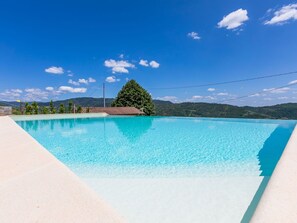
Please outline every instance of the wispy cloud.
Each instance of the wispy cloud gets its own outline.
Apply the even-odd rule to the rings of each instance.
[[[3,91],[5,92],[0,92],[0,100],[15,100],[20,99],[20,97],[23,92],[21,89],[12,89],[8,90]]]
[[[27,101],[36,101],[47,100],[49,95],[49,92],[47,91],[42,90],[39,88],[28,88],[26,89],[25,90],[24,100]]]
[[[112,83],[120,81],[120,79],[118,79],[114,76],[110,76],[106,78],[105,81],[109,83]]]
[[[90,83],[95,83],[96,81],[94,78],[90,77],[87,79],[81,78],[77,80],[79,81],[75,81],[71,79],[69,79],[68,83],[73,85],[76,86],[80,86],[80,84],[84,84],[88,85]]]
[[[201,38],[197,32],[191,32],[187,34],[188,37],[195,40],[200,40]]]
[[[177,97],[175,96],[164,96],[162,97],[158,97],[155,99],[166,101],[171,101],[176,102],[177,101]]]
[[[212,92],[216,90],[215,88],[208,88],[207,91]]]
[[[271,19],[264,22],[265,25],[271,25],[278,24],[280,25],[286,23],[290,20],[297,20],[297,4],[290,4],[285,6],[284,6],[278,10],[273,12],[274,16]],[[268,12],[272,12],[273,10],[270,9]]]
[[[70,80],[69,78],[68,83],[74,85],[75,86],[79,86],[80,84],[80,83],[71,79]]]
[[[288,83],[290,85],[297,84],[297,80],[294,80]]]
[[[222,92],[217,94],[219,96],[228,96],[230,94],[226,92]]]
[[[96,81],[94,78],[90,77],[88,79],[89,84],[90,83],[95,83]]]
[[[288,92],[290,89],[289,87],[285,87],[281,88],[267,88],[262,90],[265,92],[267,92],[275,94],[279,94]]]
[[[230,30],[235,29],[243,25],[245,21],[246,21],[249,19],[248,15],[248,11],[243,9],[239,9],[237,10],[232,12],[226,16],[224,16],[222,20],[218,23],[218,27],[221,28],[225,28]]]
[[[46,67],[45,72],[53,74],[63,74],[64,73],[64,69],[61,67],[52,66],[52,67],[47,68]]]
[[[208,96],[195,95],[190,99],[188,99],[188,101],[203,100],[215,100],[216,98],[212,96],[208,95]]]
[[[191,97],[193,98],[191,99],[201,99],[205,97],[199,95],[195,95]]]
[[[112,69],[112,73],[129,73],[129,68],[135,68],[135,65],[127,61],[123,60],[115,61],[117,60],[110,59],[109,60],[105,60],[104,65],[104,66]]]

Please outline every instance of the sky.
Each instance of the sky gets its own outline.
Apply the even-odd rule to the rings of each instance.
[[[106,97],[115,97],[117,93],[128,80],[134,79],[150,93],[154,99],[167,100],[174,102],[203,102],[258,106],[292,102],[297,102],[297,72],[282,76],[250,81],[212,86],[208,84],[297,71],[297,1],[272,1],[240,0],[236,1],[202,0],[145,0],[73,1],[17,1],[11,0],[0,2],[0,100],[45,101],[81,97],[102,97],[102,84],[106,83]],[[198,85],[208,85],[204,87],[192,87]]]

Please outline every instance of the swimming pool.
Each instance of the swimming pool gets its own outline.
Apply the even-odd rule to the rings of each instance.
[[[158,117],[109,117],[50,120],[18,121],[16,122],[36,139],[47,149],[92,187],[121,214],[130,222],[221,222],[247,222],[253,211],[296,124],[296,121],[225,119]]]

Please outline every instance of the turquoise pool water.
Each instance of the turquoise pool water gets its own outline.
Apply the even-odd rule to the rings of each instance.
[[[53,154],[64,163],[77,170],[81,168],[101,169],[103,174],[109,171],[107,175],[120,174],[117,170],[123,171],[128,174],[149,174],[154,170],[158,170],[155,174],[166,170],[166,174],[213,174],[217,175],[226,174],[252,174],[270,176],[295,126],[296,121],[283,121],[228,119],[175,118],[165,117],[106,117],[104,118],[64,119],[56,120],[20,121],[16,122]]]
[[[232,119],[184,118],[168,117],[111,117],[28,121],[17,121],[17,123],[94,189],[130,222],[154,223],[159,222],[165,223],[220,222],[248,222],[294,129],[297,121]]]

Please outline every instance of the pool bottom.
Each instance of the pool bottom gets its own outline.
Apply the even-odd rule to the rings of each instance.
[[[226,176],[224,177],[203,177],[181,178],[98,178],[81,177],[81,178],[114,208],[130,223],[162,223],[182,223],[205,222],[210,223],[214,222],[219,223],[229,223],[248,222],[249,217],[248,209],[264,177],[254,176]]]

